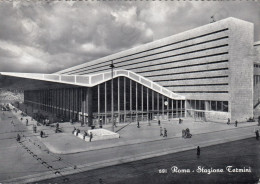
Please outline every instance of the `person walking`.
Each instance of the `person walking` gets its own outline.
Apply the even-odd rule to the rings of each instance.
[[[200,147],[198,145],[197,150],[197,156],[199,159],[200,155]]]
[[[259,130],[256,130],[255,135],[256,133],[256,139],[259,140]]]
[[[87,135],[88,135],[86,130],[85,132],[84,130],[84,135],[83,137],[84,141]]]
[[[17,136],[16,140],[19,142],[20,142],[20,135],[18,133]]]
[[[227,125],[231,124],[230,123],[230,119],[228,117]]]
[[[140,128],[140,124],[138,120],[137,124],[137,128]]]
[[[167,130],[168,129],[164,128],[164,133],[163,137],[167,137]]]
[[[160,120],[158,120],[158,126],[160,126]]]
[[[160,129],[160,136],[163,136],[163,130],[161,126]]]
[[[237,127],[238,123],[237,119],[235,122],[235,127]]]
[[[43,138],[43,134],[44,134],[42,130],[40,133],[41,138]]]
[[[90,143],[93,137],[93,135],[91,131],[90,134]]]

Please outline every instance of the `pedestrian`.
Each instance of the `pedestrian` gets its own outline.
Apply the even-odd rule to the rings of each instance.
[[[83,137],[84,141],[87,135],[87,132],[85,130],[84,133]]]
[[[138,120],[137,124],[137,128],[140,128],[140,124]]]
[[[42,130],[40,133],[41,138],[42,138],[44,133],[43,132]]]
[[[28,119],[26,119],[26,126],[28,126]]]
[[[161,126],[160,129],[160,136],[163,136],[163,130]]]
[[[256,133],[256,139],[259,140],[259,130],[256,130],[255,135]]]
[[[158,124],[160,127],[160,120],[158,120]]]
[[[89,141],[90,139],[90,143],[93,137],[93,135],[91,131],[90,133],[90,137],[89,135],[90,138]]]
[[[80,130],[78,128],[77,131],[76,135],[77,137],[80,132]]]
[[[20,136],[21,135],[17,134],[17,139],[16,139],[19,143],[20,141]]]
[[[167,130],[168,129],[164,128],[164,133],[163,137],[167,137]]]
[[[72,134],[74,134],[76,130],[75,126],[72,132]]]
[[[180,125],[182,121],[180,117],[179,119],[179,123]]]
[[[38,132],[37,131],[37,127],[38,126],[34,125],[34,133]]]
[[[231,124],[230,123],[230,119],[228,117],[227,125]]]
[[[183,129],[182,132],[182,137],[185,138],[186,138],[186,130]]]
[[[200,155],[200,147],[198,145],[197,150],[197,156],[199,159]]]
[[[103,184],[103,181],[100,177],[99,182],[99,184]]]
[[[237,119],[235,122],[235,127],[237,127],[238,123]]]

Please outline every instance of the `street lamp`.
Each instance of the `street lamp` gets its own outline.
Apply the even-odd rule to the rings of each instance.
[[[164,101],[164,104],[167,108],[167,118],[169,121],[168,110],[168,101]],[[164,116],[164,115],[163,114],[163,116]]]
[[[112,77],[111,83],[112,81],[111,88],[111,97],[112,95],[111,100],[111,112],[112,126],[112,130],[114,133],[114,103],[113,98],[114,100],[113,95],[113,70],[114,66],[113,61],[112,59],[110,66],[111,70],[111,79]]]

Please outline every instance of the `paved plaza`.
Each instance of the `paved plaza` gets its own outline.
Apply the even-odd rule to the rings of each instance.
[[[237,128],[234,124],[228,125],[224,123],[220,123],[196,121],[189,119],[184,119],[183,123],[179,124],[177,119],[166,121],[161,121],[161,127],[167,129],[167,137],[160,136],[160,127],[157,121],[147,122],[140,122],[140,128],[137,128],[137,123],[125,124],[118,125],[115,130],[120,134],[120,138],[111,140],[86,142],[71,133],[74,127],[84,130],[89,129],[89,127],[81,127],[79,123],[71,125],[70,123],[60,123],[63,133],[55,133],[55,127],[47,126],[37,126],[37,133],[33,133],[32,126],[38,124],[29,117],[24,117],[21,121],[21,112],[10,112],[1,113],[1,123],[0,142],[1,148],[0,153],[1,159],[5,161],[1,163],[0,172],[0,182],[11,183],[26,183],[56,177],[66,177],[66,175],[119,164],[172,153],[193,149],[197,147],[198,145],[202,147],[246,138],[254,136],[254,130],[258,127],[256,122],[250,122],[239,123]],[[189,128],[192,135],[192,139],[186,139],[182,138],[182,129]],[[20,144],[15,140],[17,133],[21,134],[22,138]],[[39,133],[42,129],[46,134],[46,138],[41,138]],[[103,128],[111,130],[111,125],[105,125]],[[29,119],[29,126],[25,125],[26,119]]]

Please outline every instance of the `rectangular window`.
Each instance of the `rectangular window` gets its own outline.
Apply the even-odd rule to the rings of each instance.
[[[196,109],[199,110],[200,110],[200,100],[196,100]]]
[[[205,110],[205,102],[206,101],[202,100],[200,105],[200,109],[203,110]]]
[[[191,100],[191,109],[195,109],[195,100]]]
[[[223,111],[222,105],[222,101],[217,101],[217,111]]]
[[[216,101],[211,101],[211,109],[212,111],[216,111],[216,107],[217,107]]]
[[[228,112],[228,101],[223,101],[223,110],[224,112]]]

